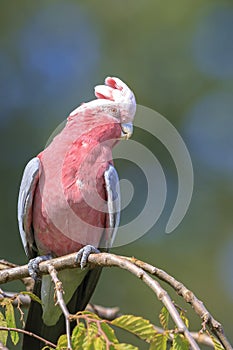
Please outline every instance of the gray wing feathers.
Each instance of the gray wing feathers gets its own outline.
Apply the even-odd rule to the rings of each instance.
[[[36,255],[32,225],[32,207],[34,194],[36,186],[38,182],[39,176],[40,162],[39,158],[36,157],[29,161],[29,162],[26,166],[23,174],[19,192],[18,203],[18,224],[22,242],[26,253],[29,258],[33,258]]]
[[[107,235],[106,242],[104,242],[104,247],[109,249],[112,245],[119,225],[120,217],[120,191],[119,180],[117,172],[114,166],[110,165],[108,169],[107,169],[104,174],[107,196],[108,216]]]

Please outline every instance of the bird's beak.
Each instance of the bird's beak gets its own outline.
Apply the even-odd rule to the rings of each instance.
[[[133,132],[133,124],[131,123],[122,123],[121,126],[122,131],[121,134],[121,139],[126,140],[127,140],[132,136]]]

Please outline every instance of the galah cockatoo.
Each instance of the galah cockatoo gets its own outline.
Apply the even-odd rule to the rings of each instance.
[[[136,109],[136,104],[134,95],[127,85],[117,78],[107,77],[104,85],[95,86],[95,95],[98,99],[82,104],[69,115],[65,126],[62,130],[43,151],[26,165],[23,175],[19,193],[18,206],[18,220],[21,237],[26,254],[31,259],[43,255],[57,257],[78,251],[81,267],[85,266],[89,254],[96,251],[96,248],[110,248],[114,239],[119,222],[120,213],[119,184],[118,176],[112,161],[112,147],[122,139],[128,139],[132,134],[133,129],[132,125]],[[49,276],[43,276],[41,281],[36,280],[34,292],[42,298],[42,308],[37,302],[32,302],[30,308],[26,325],[26,329],[51,341],[56,342],[60,334],[65,333],[65,325],[64,318],[59,307],[54,305],[54,286]],[[70,313],[75,313],[85,308],[93,292],[101,272],[100,268],[91,269],[87,267],[60,271],[59,276],[63,284],[64,298]],[[27,350],[31,349],[35,350],[44,346],[38,340],[25,335],[23,349]]]

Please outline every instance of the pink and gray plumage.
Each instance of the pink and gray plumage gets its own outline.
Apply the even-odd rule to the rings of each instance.
[[[131,136],[133,128],[132,124],[136,109],[136,104],[134,95],[127,85],[117,78],[107,77],[104,85],[95,86],[95,94],[97,99],[81,105],[68,116],[65,127],[40,154],[29,162],[24,171],[20,188],[18,204],[18,215],[19,229],[26,254],[31,259],[39,255],[49,254],[55,257],[75,252],[88,245],[107,249],[111,247],[119,223],[120,207],[118,176],[112,161],[112,148],[121,139],[127,139]],[[42,310],[39,304],[32,302],[29,312],[26,328],[52,341],[56,341],[60,334],[65,332],[64,327],[64,321],[59,307],[54,305],[54,288],[49,276],[43,276],[41,282],[37,281],[35,287],[35,292],[42,298]],[[92,294],[99,277],[101,269],[96,268],[91,271],[88,267],[84,269],[64,270],[59,273],[65,292],[65,300],[71,313],[84,309]],[[42,345],[36,340],[29,337],[24,337],[24,349],[39,349]]]

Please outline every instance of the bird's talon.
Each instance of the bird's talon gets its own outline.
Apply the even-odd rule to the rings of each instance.
[[[30,277],[34,279],[34,280],[38,280],[39,279],[38,274],[39,276],[39,264],[44,261],[51,259],[53,257],[50,255],[46,255],[42,256],[39,256],[35,258],[30,260],[28,264],[28,269]]]
[[[98,249],[91,245],[86,245],[78,251],[76,258],[76,262],[79,264],[80,264],[81,269],[84,269],[86,266],[88,262],[88,259],[89,255],[94,253],[96,254],[101,252]]]

